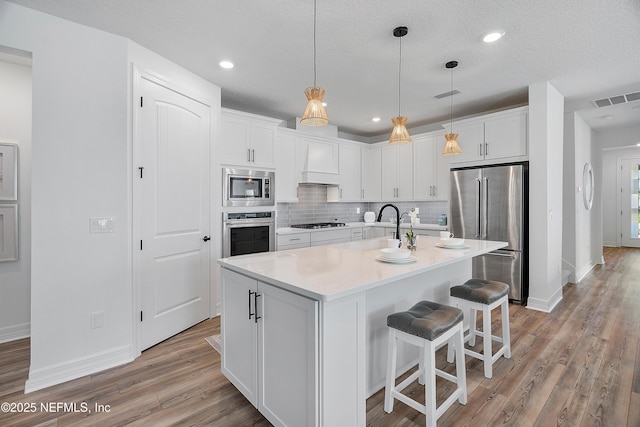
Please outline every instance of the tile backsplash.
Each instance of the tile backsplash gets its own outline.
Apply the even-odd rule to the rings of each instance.
[[[349,202],[327,203],[327,185],[300,184],[298,188],[299,203],[277,203],[277,227],[287,227],[293,224],[324,222],[364,222],[364,212],[373,211],[377,215],[380,209],[386,202]],[[401,214],[408,211],[417,206],[420,210],[420,218],[422,224],[437,224],[440,214],[448,212],[448,202],[442,201],[435,202],[393,202],[398,208]],[[396,215],[394,210],[387,208],[383,214],[383,221],[387,222]],[[360,214],[356,213],[357,208],[360,208]],[[408,222],[407,215],[403,221]]]

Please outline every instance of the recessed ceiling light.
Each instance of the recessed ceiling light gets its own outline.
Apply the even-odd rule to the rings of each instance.
[[[483,36],[483,42],[487,43],[491,43],[496,41],[500,39],[505,33],[505,31],[501,30],[496,30],[488,33]]]
[[[220,67],[227,69],[230,69],[234,67],[234,65],[232,62],[225,60],[224,60],[219,63]]]
[[[373,117],[372,120],[374,122],[378,122],[382,119],[379,117]]]

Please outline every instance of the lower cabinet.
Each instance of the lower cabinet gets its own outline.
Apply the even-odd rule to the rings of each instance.
[[[275,426],[314,426],[319,424],[317,411],[319,395],[318,390],[319,349],[318,326],[318,302],[261,282],[235,272],[222,268],[222,337],[223,353],[221,370],[234,386]]]

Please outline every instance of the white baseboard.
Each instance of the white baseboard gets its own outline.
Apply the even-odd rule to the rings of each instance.
[[[15,325],[0,328],[0,343],[8,342],[29,337],[30,335],[30,323],[25,323],[21,324]]]
[[[35,369],[31,369],[29,373],[29,378],[25,385],[25,393],[28,393],[75,379],[117,366],[131,362],[134,358],[131,346],[124,346],[94,354],[90,356],[42,368]]]
[[[560,288],[547,300],[531,297],[528,298],[526,308],[543,312],[550,313],[555,307],[562,299],[562,288]]]
[[[575,283],[579,282],[594,268],[596,264],[592,262],[589,263],[589,264],[580,269],[580,271],[576,272],[576,279]]]

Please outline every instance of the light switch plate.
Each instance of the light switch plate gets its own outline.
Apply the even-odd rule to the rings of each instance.
[[[90,234],[101,233],[110,233],[114,232],[114,228],[115,218],[113,217],[95,217],[90,219]]]

